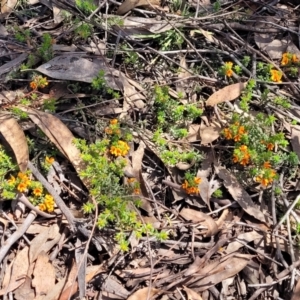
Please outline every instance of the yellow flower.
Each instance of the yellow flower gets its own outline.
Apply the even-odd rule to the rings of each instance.
[[[272,143],[268,143],[267,145],[267,149],[270,151],[272,151],[274,148],[274,144]]]
[[[22,182],[18,184],[17,189],[18,191],[22,193],[26,191],[27,187],[28,186],[24,183]]]
[[[199,188],[195,187],[190,187],[186,189],[186,193],[189,194],[198,194],[200,192]]]
[[[299,60],[296,54],[293,54],[292,57],[292,62],[295,63],[299,62]]]
[[[271,167],[271,165],[269,161],[266,161],[265,163],[264,161],[263,168],[268,169],[272,168]]]
[[[233,71],[230,69],[229,69],[225,71],[225,75],[228,77],[232,77],[233,75]]]
[[[50,165],[55,161],[54,157],[50,157],[46,156],[45,161],[46,164],[50,164]]]
[[[135,195],[141,194],[140,193],[140,189],[139,188],[135,188],[133,192]]]
[[[284,53],[282,56],[281,65],[285,66],[286,65],[290,62],[289,61],[288,53]]]
[[[244,126],[240,126],[238,130],[238,133],[241,135],[246,133],[245,128]]]
[[[249,164],[249,158],[244,157],[240,162],[240,164],[244,166],[248,164]]]
[[[42,211],[46,211],[46,209],[47,209],[45,204],[44,203],[40,203],[42,204],[39,204],[39,209]]]
[[[229,140],[233,138],[232,134],[229,128],[225,128],[224,131],[224,135],[227,140]]]
[[[182,185],[182,188],[186,190],[187,189],[189,185],[187,180],[186,179]]]
[[[7,180],[8,184],[10,185],[14,185],[16,181],[16,178],[14,176],[10,175],[10,179]]]
[[[114,119],[110,120],[110,122],[111,125],[115,125],[119,122],[118,121],[117,119]]]
[[[225,71],[225,75],[228,77],[231,77],[233,74],[232,68],[233,64],[232,62],[225,62],[225,66],[224,67]]]
[[[37,89],[37,85],[36,82],[32,81],[31,83],[30,81],[30,86],[33,90]]]
[[[119,140],[115,145],[111,146],[110,151],[110,153],[116,156],[125,156],[128,152],[130,148],[129,146],[126,142]]]
[[[271,75],[271,80],[274,82],[283,82],[281,81],[282,75],[282,73],[280,71],[276,70],[272,70],[270,71]]]
[[[54,200],[53,196],[49,195],[51,194],[46,194],[48,195],[45,195],[45,201],[50,201],[54,202]]]
[[[246,145],[243,145],[238,148],[243,152],[246,152],[248,149]]]
[[[51,195],[47,194],[45,197],[44,204],[46,207],[47,211],[52,212],[54,209],[54,205],[55,203],[53,197]]]
[[[234,140],[235,142],[239,142],[241,139],[241,135],[238,134],[234,136]]]
[[[17,176],[19,177],[17,178],[24,179],[22,178],[27,177],[27,175],[21,172],[19,172]]]
[[[236,163],[240,160],[239,159],[237,155],[235,153],[233,156],[233,162]]]
[[[195,184],[200,184],[201,182],[201,178],[197,177],[195,177],[194,180]]]
[[[42,188],[35,188],[34,190],[33,188],[33,193],[36,197],[40,197],[41,196],[43,191]]]
[[[225,62],[225,69],[232,69],[233,63],[231,62]]]
[[[105,133],[110,135],[111,134],[113,133],[112,129],[108,127],[105,128]]]
[[[128,178],[127,181],[128,183],[132,183],[135,182],[135,178]]]

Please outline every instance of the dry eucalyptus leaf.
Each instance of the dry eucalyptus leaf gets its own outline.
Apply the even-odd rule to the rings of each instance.
[[[29,259],[28,257],[29,247],[27,246],[17,253],[16,258],[15,258],[13,263],[11,275],[10,280],[10,284],[12,284],[17,281],[18,281],[19,278],[22,278],[22,276],[26,276],[27,273],[29,268]]]
[[[291,129],[291,142],[293,150],[297,155],[299,160],[300,158],[300,126],[292,126]]]
[[[1,113],[0,116],[0,131],[5,139],[12,149],[14,153],[21,172],[25,173],[27,166],[29,159],[29,151],[26,138],[22,129],[16,120],[9,114]]]
[[[126,13],[136,7],[143,6],[150,6],[148,7],[155,6],[159,6],[160,4],[160,0],[125,0],[118,9],[116,13],[116,14],[121,15],[125,14]]]
[[[56,277],[55,276],[55,270],[51,263],[49,262],[49,258],[47,254],[43,251],[38,255],[35,265],[33,275],[34,277],[32,281],[32,285],[35,289],[37,295],[36,300],[40,299],[42,300],[45,294],[46,294],[52,289],[55,284]],[[47,270],[47,280],[45,280],[45,270]]]
[[[139,34],[145,34],[145,30],[146,31],[146,35],[151,35],[154,33],[162,33],[174,28],[174,26],[183,26],[183,24],[178,24],[178,20],[174,21],[170,20],[158,20],[155,18],[147,18],[131,16],[127,16],[124,20],[124,24],[122,25],[122,29],[128,30],[135,29],[134,33]]]
[[[296,300],[300,299],[300,278],[297,283],[293,292],[291,300]]]
[[[262,234],[256,231],[252,231],[250,232],[242,233],[237,236],[238,239],[246,243],[246,244],[255,240],[262,237]],[[226,249],[226,253],[229,254],[236,251],[242,247],[244,247],[245,246],[238,241],[233,241],[228,245]]]
[[[200,139],[200,126],[202,125],[196,124],[190,124],[188,128],[188,136],[186,138],[188,141],[192,143],[192,142],[199,141]]]
[[[197,288],[197,291],[202,291],[206,290],[210,287],[215,285],[235,275],[241,271],[247,265],[249,261],[253,256],[248,254],[236,254],[235,256],[231,256],[223,258],[220,258],[217,264],[214,264],[215,268],[214,269],[210,268],[213,267],[209,265],[210,271],[208,272],[204,271],[205,267],[201,270],[201,274],[205,273],[205,277],[191,284],[189,288]]]
[[[184,208],[180,211],[180,215],[185,219],[191,221],[195,223],[201,223],[208,228],[207,229],[207,230],[204,235],[206,236],[204,237],[209,237],[215,235],[219,230],[217,225],[213,219],[211,217],[200,211],[195,210],[187,208]]]
[[[225,87],[219,90],[211,95],[206,102],[207,107],[208,106],[214,106],[220,103],[227,101],[231,101],[239,97],[244,89],[247,86],[247,82],[240,82]]]
[[[211,179],[209,182],[208,179],[204,177],[196,176],[201,178],[201,181],[199,185],[200,195],[203,200],[208,206],[210,211],[211,211],[210,200],[212,194],[219,188],[220,188],[221,184],[216,180]]]
[[[203,300],[201,296],[196,292],[194,290],[190,289],[185,286],[183,286],[184,291],[187,293],[187,300]]]
[[[211,123],[211,125],[210,126],[206,126],[203,121],[202,123],[201,121],[200,133],[201,141],[201,145],[206,145],[211,143],[219,138],[222,128],[220,124],[216,122]]]
[[[33,263],[41,252],[42,251],[41,249],[47,241],[50,230],[50,228],[46,228],[32,240],[30,245],[29,254],[30,263]]]
[[[14,8],[17,3],[17,0],[2,0],[1,3],[1,13],[8,13],[12,12]]]
[[[232,196],[235,201],[237,201],[244,211],[255,218],[263,222],[267,222],[267,218],[263,212],[259,210],[253,202],[251,197],[250,196],[239,183],[234,175],[232,174],[223,167],[219,166],[215,164],[216,173],[218,174],[219,178],[223,180],[224,185]]]
[[[85,163],[81,160],[80,152],[77,147],[73,143],[74,137],[70,130],[66,126],[62,121],[53,115],[36,110],[26,107],[21,107],[22,110],[28,113],[29,118],[36,124],[55,145],[63,155],[67,157],[73,165],[79,175],[81,170],[85,167]],[[87,179],[83,182],[88,185]]]
[[[152,288],[151,287],[149,292],[149,287],[146,287],[139,290],[138,290],[132,294],[132,295],[127,298],[127,300],[138,300],[147,299],[148,294],[149,296],[148,300],[149,299],[159,293],[161,291],[158,289]]]

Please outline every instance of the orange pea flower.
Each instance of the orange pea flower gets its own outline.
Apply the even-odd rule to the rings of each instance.
[[[271,80],[274,82],[283,82],[281,81],[282,75],[282,73],[280,71],[276,70],[272,70],[270,71],[271,75]]]

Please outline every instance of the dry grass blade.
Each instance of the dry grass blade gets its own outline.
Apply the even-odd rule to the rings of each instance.
[[[12,149],[14,153],[21,172],[26,172],[27,166],[29,159],[29,151],[26,138],[22,129],[16,120],[9,114],[1,113],[0,116],[0,131],[5,139],[8,143]]]
[[[219,90],[211,95],[206,102],[207,107],[208,106],[214,106],[218,104],[226,101],[230,101],[234,100],[239,97],[246,86],[248,82],[240,83],[233,84],[225,87]]]

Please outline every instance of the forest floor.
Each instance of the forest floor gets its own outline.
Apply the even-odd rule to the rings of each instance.
[[[7,299],[127,299],[131,300],[154,299],[191,300],[226,299],[300,299],[300,220],[299,169],[300,147],[300,42],[300,1],[192,0],[126,0],[122,3],[112,0],[95,1],[91,0],[30,0],[24,1],[8,0],[1,3],[0,43],[1,50],[0,67],[1,84],[0,109],[0,196],[1,203],[0,295]]]

